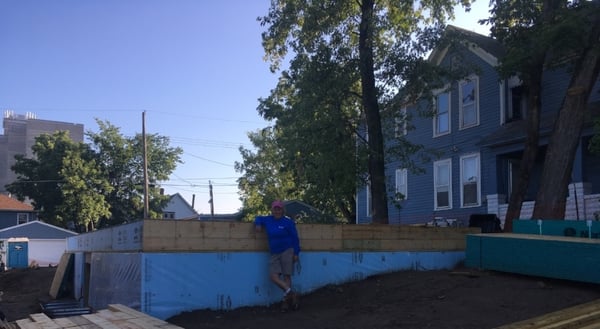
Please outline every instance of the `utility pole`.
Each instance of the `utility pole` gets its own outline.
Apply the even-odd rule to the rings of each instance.
[[[145,121],[145,111],[143,111],[142,116],[142,134],[143,156],[143,169],[144,189],[143,194],[144,192],[144,208],[143,219],[148,219],[149,215],[149,200],[148,185],[147,162],[147,149],[146,144]]]
[[[213,190],[212,183],[209,179],[209,192],[210,198],[209,200],[211,212],[211,219],[214,219],[214,207]]]

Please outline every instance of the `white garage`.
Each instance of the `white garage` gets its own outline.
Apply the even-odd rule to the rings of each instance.
[[[44,266],[56,266],[60,261],[62,255],[66,249],[66,238],[78,235],[75,232],[39,221],[32,221],[26,223],[10,227],[0,230],[0,263],[4,264],[7,268],[22,268],[33,265]]]

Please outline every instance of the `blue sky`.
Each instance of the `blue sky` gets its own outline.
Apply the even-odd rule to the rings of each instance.
[[[167,194],[179,193],[201,213],[210,213],[208,183],[212,181],[215,213],[234,213],[241,207],[236,181],[239,176],[234,169],[234,161],[241,161],[238,146],[251,148],[246,134],[268,125],[257,113],[258,98],[267,97],[276,84],[278,75],[270,73],[268,63],[264,62],[260,34],[264,29],[255,19],[267,13],[271,0],[51,0],[0,0],[0,111],[12,110],[17,114],[33,113],[40,119],[84,124],[85,130],[97,131],[96,118],[120,127],[123,135],[130,136],[142,130],[142,113],[145,112],[146,132],[169,136],[172,145],[183,148],[183,162],[164,185]],[[476,25],[477,20],[487,16],[487,0],[478,0],[469,14],[458,8],[455,25],[487,34],[487,28]]]

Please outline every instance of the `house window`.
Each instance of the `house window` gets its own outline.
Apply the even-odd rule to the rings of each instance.
[[[27,213],[18,213],[17,216],[17,225],[27,223],[29,220],[29,214]]]
[[[403,136],[407,135],[407,110],[405,107],[400,110],[400,114],[399,117],[396,117],[395,122],[395,138],[400,138]]]
[[[516,76],[512,76],[506,80],[507,87],[503,89],[507,95],[505,99],[506,103],[503,108],[503,119],[505,123],[517,120],[521,120],[526,117],[528,92],[520,78]]]
[[[480,206],[480,156],[478,154],[461,157],[461,203],[463,207]]]
[[[435,107],[436,111],[434,119],[434,136],[438,136],[450,133],[450,92],[445,92],[437,95],[435,101]]]
[[[460,125],[460,129],[462,129],[475,126],[479,124],[478,95],[478,78],[472,78],[467,80],[460,82],[459,95],[460,103],[459,107],[460,111],[459,114]]]
[[[396,199],[399,200],[403,200],[407,199],[407,169],[396,169],[395,175],[396,195]]]
[[[449,159],[434,162],[434,206],[436,210],[445,209],[451,209],[452,192],[451,183],[451,160]]]
[[[507,121],[522,120],[525,116],[527,105],[527,93],[525,87],[521,86],[516,86],[511,88],[510,87],[507,118]]]
[[[164,212],[163,215],[163,219],[174,219],[175,217],[175,212]]]

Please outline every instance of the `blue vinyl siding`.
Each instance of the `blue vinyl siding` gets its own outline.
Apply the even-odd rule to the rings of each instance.
[[[458,81],[453,81],[450,90],[450,133],[434,137],[434,118],[419,115],[427,110],[432,99],[423,99],[412,107],[407,108],[414,129],[408,131],[406,138],[415,143],[439,152],[439,157],[431,157],[429,161],[421,162],[415,157],[416,162],[425,172],[418,174],[408,171],[407,184],[409,198],[400,202],[400,209],[391,200],[388,205],[390,224],[409,224],[426,223],[437,217],[456,218],[466,225],[471,214],[487,213],[487,196],[496,194],[508,196],[510,164],[520,161],[523,148],[524,128],[519,130],[520,136],[501,136],[499,140],[492,140],[492,144],[482,144],[483,139],[506,128],[504,110],[501,105],[507,106],[509,88],[507,82],[501,79],[494,66],[485,61],[474,52],[461,47],[456,47],[460,53],[461,62],[472,63],[477,81],[478,95],[479,125],[460,130],[459,117],[459,100]],[[564,68],[546,71],[543,78],[542,115],[548,119],[561,108],[570,79]],[[480,157],[480,206],[461,208],[461,156],[478,153]],[[433,163],[442,159],[450,159],[452,168],[452,209],[436,211],[434,205]],[[575,181],[591,183],[593,193],[600,193],[600,157],[587,151],[587,138],[583,138],[573,169]],[[538,188],[544,154],[548,143],[551,129],[551,121],[546,120],[546,126],[541,128],[540,145],[540,155],[532,173],[532,177],[526,199],[532,201]],[[390,200],[395,187],[395,170],[404,166],[394,161],[386,164],[386,175],[388,179],[388,196]],[[372,220],[366,216],[366,193],[362,188],[358,194],[357,211],[359,223],[367,223]],[[597,82],[589,101],[600,101],[600,83]],[[439,64],[443,66],[450,65],[456,53],[448,52]],[[583,136],[589,136],[593,131],[587,127]],[[524,121],[513,120],[510,124],[519,123]]]
[[[359,189],[357,195],[357,216],[356,223],[358,224],[362,224],[369,223],[371,222],[371,218],[367,216],[366,210],[367,204],[366,197],[367,199],[367,194],[366,187],[362,187],[364,188]]]
[[[557,112],[561,106],[571,77],[565,73],[564,68],[561,69],[546,70],[543,77],[542,88],[543,92],[542,97],[542,112]]]
[[[596,82],[596,83],[590,94],[590,96],[589,103],[598,102],[600,101],[600,77]]]
[[[490,188],[495,188],[495,184],[487,184],[488,177],[496,173],[496,163],[486,152],[481,150],[477,143],[483,134],[482,131],[490,131],[497,128],[500,123],[500,110],[499,106],[500,92],[497,73],[491,66],[472,53],[468,52],[463,54],[465,59],[474,63],[479,68],[478,77],[479,117],[479,125],[459,130],[459,97],[457,81],[453,82],[451,89],[451,130],[450,134],[437,137],[433,137],[433,118],[420,116],[416,112],[415,108],[409,109],[412,113],[412,124],[417,128],[409,132],[407,138],[413,142],[423,144],[428,148],[433,148],[442,153],[439,158],[420,165],[426,171],[422,174],[409,173],[407,179],[410,198],[401,202],[401,209],[390,203],[389,211],[390,223],[397,224],[408,224],[425,223],[437,216],[458,219],[466,224],[471,213],[486,213],[485,202],[485,196]],[[480,163],[481,205],[476,207],[461,208],[460,157],[475,153],[480,153]],[[434,210],[434,199],[433,162],[441,159],[450,159],[452,163],[452,205],[450,210]],[[392,163],[387,166],[387,176],[392,178],[395,171],[400,165],[396,163]],[[426,107],[425,99],[419,106]],[[441,65],[448,61],[448,55]]]
[[[18,225],[18,214],[23,213],[28,214],[29,221],[33,221],[37,220],[37,213],[33,212],[25,211],[15,211],[11,210],[9,211],[0,211],[0,229],[2,229]]]
[[[0,230],[0,239],[6,239],[14,237],[26,237],[30,239],[63,239],[77,235],[77,233],[55,226],[38,221],[28,222],[28,223]]]

